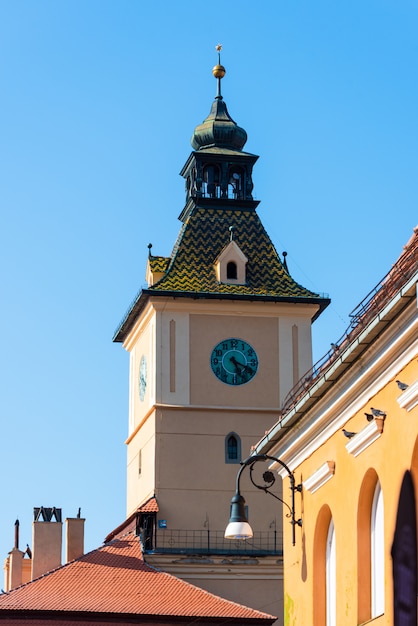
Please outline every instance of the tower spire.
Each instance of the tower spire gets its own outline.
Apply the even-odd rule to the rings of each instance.
[[[243,128],[239,127],[229,114],[225,103],[221,94],[221,81],[226,73],[226,69],[221,63],[221,55],[222,45],[218,44],[216,48],[218,55],[218,63],[213,67],[212,72],[217,81],[217,93],[208,116],[203,122],[196,127],[191,139],[191,143],[194,150],[202,150],[208,148],[229,149],[241,152],[247,140],[247,136],[246,132]]]
[[[221,63],[221,55],[220,55],[222,48],[222,44],[217,44],[216,49],[218,53],[218,64],[213,67],[212,72],[217,81],[217,92],[216,99],[222,100],[221,89],[221,80],[224,76],[226,72],[225,67]]]

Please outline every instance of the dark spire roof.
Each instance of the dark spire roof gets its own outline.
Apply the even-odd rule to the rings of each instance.
[[[226,105],[221,96],[217,96],[214,101],[209,115],[201,124],[196,127],[191,139],[191,144],[194,150],[200,150],[204,148],[213,147],[228,148],[241,151],[247,140],[247,133],[243,128],[239,127],[229,114]]]
[[[268,235],[255,211],[202,208],[195,208],[188,220],[179,233],[166,274],[151,290],[157,292],[165,291],[204,294],[246,295],[255,298],[269,296],[275,298],[298,298],[315,299],[319,296],[299,285],[286,271]],[[230,227],[234,228],[234,240],[248,259],[245,284],[224,284],[217,281],[214,264],[219,254],[230,241]]]
[[[297,283],[288,273],[255,211],[204,208],[196,207],[182,227],[171,256],[164,261],[167,263],[165,276],[154,285],[140,291],[114,335],[114,341],[123,342],[129,333],[142,309],[150,296],[159,296],[238,300],[269,302],[282,302],[319,305],[312,319],[316,319],[331,301],[322,295],[314,293]],[[229,284],[221,283],[217,280],[214,264],[219,254],[229,242],[230,234],[228,229],[230,225],[234,225],[234,240],[248,259],[245,284]]]
[[[218,92],[209,117],[193,131],[192,145],[196,151],[192,153],[182,171],[183,177],[193,179],[188,187],[186,206],[180,217],[183,224],[170,258],[149,254],[149,268],[152,273],[162,275],[148,288],[140,291],[114,335],[114,341],[124,341],[128,335],[149,297],[155,296],[239,300],[312,304],[317,306],[313,319],[317,317],[329,303],[329,299],[305,288],[296,282],[289,273],[284,255],[284,263],[279,257],[255,210],[259,202],[252,199],[252,167],[257,157],[241,151],[247,137],[245,130],[237,126],[228,113],[220,92],[220,82],[226,71],[220,62],[212,70],[218,81]],[[234,242],[246,258],[245,279],[241,284],[231,281],[221,282],[217,273],[217,259],[233,237]],[[211,195],[204,190],[202,182],[202,170],[208,164],[217,166],[221,175],[217,183],[221,193]],[[243,183],[242,197],[230,197],[227,193],[228,177],[232,168],[238,166],[242,169]]]
[[[195,129],[191,139],[191,144],[194,150],[200,150],[210,147],[228,148],[241,151],[247,140],[247,134],[245,130],[237,125],[235,121],[230,116],[221,94],[221,80],[227,72],[220,62],[220,50],[223,48],[218,44],[218,64],[214,66],[212,72],[218,83],[217,94],[213,103],[208,117],[200,124]]]

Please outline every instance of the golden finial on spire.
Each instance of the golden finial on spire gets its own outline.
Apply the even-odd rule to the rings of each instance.
[[[215,48],[218,53],[218,64],[214,66],[212,72],[215,78],[219,79],[223,78],[226,72],[226,71],[223,65],[221,65],[220,58],[220,53],[222,49],[222,45],[221,44],[217,44]]]

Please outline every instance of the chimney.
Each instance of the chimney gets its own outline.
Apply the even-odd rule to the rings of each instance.
[[[66,524],[66,562],[76,559],[84,554],[84,528],[85,518],[81,518],[81,512],[79,508],[78,514],[76,518],[66,518],[65,522]]]
[[[62,530],[61,509],[56,508],[34,507],[34,518],[32,530],[32,580],[51,570],[55,569],[61,565],[62,542]]]
[[[23,559],[24,553],[14,547],[11,552],[9,552],[5,565],[5,583],[6,591],[16,588],[22,584],[22,569]]]
[[[23,552],[19,550],[19,520],[16,520],[15,525],[15,532],[14,545],[13,549],[9,552],[4,565],[5,576],[4,579],[5,590],[8,591],[22,584],[22,565],[24,554]]]

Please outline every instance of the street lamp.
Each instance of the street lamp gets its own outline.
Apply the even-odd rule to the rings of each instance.
[[[231,500],[231,509],[229,522],[224,535],[226,539],[240,539],[245,540],[253,537],[253,530],[248,522],[245,510],[245,500],[240,491],[240,483],[241,475],[245,468],[249,466],[250,472],[250,479],[254,486],[277,499],[288,507],[292,526],[292,541],[295,546],[295,525],[302,526],[302,520],[295,517],[295,491],[302,492],[302,484],[295,485],[295,477],[286,464],[278,458],[264,454],[257,454],[249,457],[242,462],[236,478],[236,490],[235,494]],[[275,482],[275,477],[273,471],[267,470],[262,475],[265,484],[261,485],[254,481],[253,475],[254,465],[260,461],[264,462],[273,461],[278,463],[287,471],[290,481],[290,485],[292,497],[290,506],[270,490]]]

